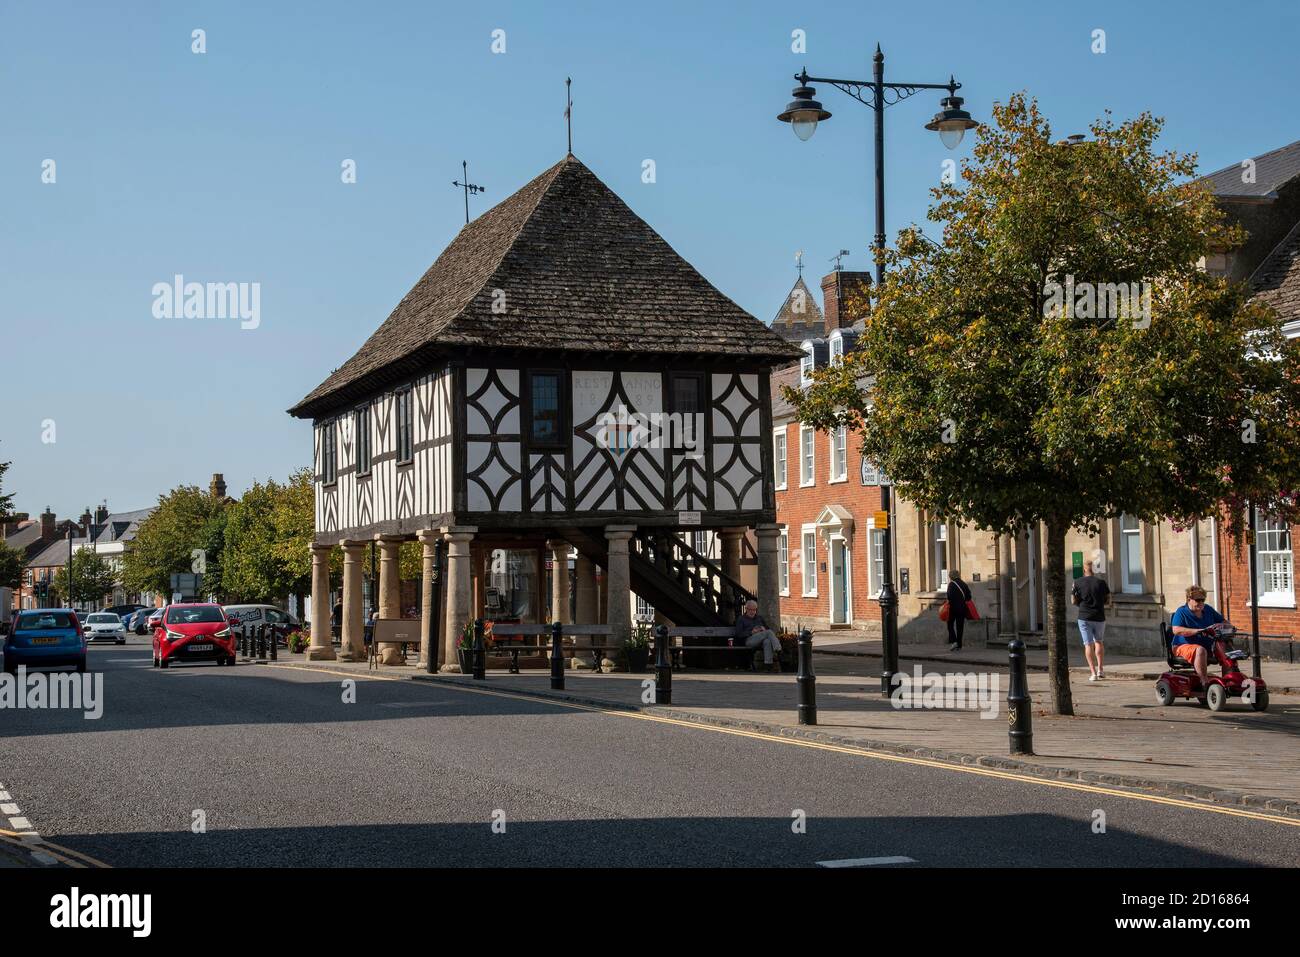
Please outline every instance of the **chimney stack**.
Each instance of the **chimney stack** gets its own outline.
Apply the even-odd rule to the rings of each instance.
[[[210,485],[210,495],[214,498],[226,498],[227,487],[222,473],[213,473]]]
[[[109,511],[106,506],[106,504],[97,507],[95,514],[95,524],[101,528],[106,524]]]
[[[88,506],[79,518],[80,536],[88,537],[90,533],[90,529],[93,519],[91,511]]]
[[[46,509],[40,516],[40,534],[42,540],[48,540],[53,538],[55,534],[56,521],[56,517],[51,508],[47,505]]]
[[[870,299],[872,280],[870,272],[836,270],[825,276],[821,281],[824,299],[825,330],[827,334],[838,328],[848,328],[857,321],[865,319],[870,311]]]

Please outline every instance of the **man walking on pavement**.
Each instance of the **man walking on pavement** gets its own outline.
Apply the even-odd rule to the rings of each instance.
[[[1094,576],[1094,561],[1085,561],[1084,566],[1085,575],[1074,582],[1071,595],[1072,603],[1078,607],[1078,625],[1084,647],[1084,653],[1090,669],[1090,682],[1104,678],[1104,652],[1105,608],[1110,602],[1110,591],[1105,581]]]

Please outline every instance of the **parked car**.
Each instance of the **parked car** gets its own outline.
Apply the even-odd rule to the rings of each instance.
[[[94,612],[87,616],[84,629],[87,641],[111,641],[122,646],[126,641],[127,629],[119,615],[111,612]]]
[[[157,629],[166,610],[167,606],[162,607],[164,608],[155,609],[149,613],[145,621],[146,632],[152,634]]]
[[[220,605],[213,603],[170,604],[162,613],[160,621],[153,634],[153,661],[155,667],[168,668],[173,661],[214,661],[219,665],[233,665],[236,661],[236,647],[229,619]]]
[[[145,607],[130,613],[124,617],[124,624],[128,632],[136,634],[145,634],[145,621],[150,613],[156,609]]]
[[[127,604],[117,605],[102,609],[102,611],[119,615],[124,621],[131,614],[138,610],[147,606],[137,603],[131,603]]]
[[[303,630],[302,624],[296,617],[281,609],[269,604],[241,604],[224,606],[225,612],[241,631],[264,624],[271,625],[280,645],[287,645],[289,635]]]
[[[77,672],[86,672],[86,641],[82,626],[75,611],[69,608],[26,610],[17,613],[3,645],[4,671],[15,675],[19,665],[34,666],[46,666],[75,665]]]

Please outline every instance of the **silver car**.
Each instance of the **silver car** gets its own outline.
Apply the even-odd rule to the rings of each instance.
[[[120,616],[109,612],[95,612],[88,615],[83,626],[85,637],[88,642],[99,641],[111,641],[122,646],[126,643],[127,629]]]

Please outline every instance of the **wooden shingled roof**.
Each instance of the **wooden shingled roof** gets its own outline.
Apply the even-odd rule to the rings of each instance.
[[[435,356],[462,348],[477,348],[706,355],[749,358],[764,364],[783,364],[800,355],[795,348],[716,289],[583,164],[570,155],[462,229],[381,326],[354,355],[289,412],[298,417],[313,417],[416,372]],[[504,312],[493,312],[494,300],[504,304]]]

